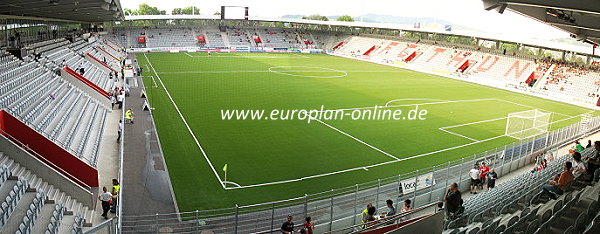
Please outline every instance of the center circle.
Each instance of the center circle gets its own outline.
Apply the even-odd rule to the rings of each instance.
[[[304,77],[315,78],[339,78],[347,76],[347,72],[339,70],[327,68],[320,67],[298,66],[275,66],[269,68],[269,71],[275,73],[292,76]],[[324,75],[318,75],[318,73],[322,73]]]

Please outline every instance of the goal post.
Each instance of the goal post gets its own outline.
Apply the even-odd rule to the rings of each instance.
[[[524,139],[548,132],[550,129],[552,114],[551,112],[543,112],[537,109],[511,113],[508,114],[505,132],[505,135],[521,140]]]

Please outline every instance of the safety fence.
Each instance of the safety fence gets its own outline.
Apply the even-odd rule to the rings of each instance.
[[[376,207],[378,212],[385,209],[386,200],[390,199],[399,204],[409,198],[416,209],[440,201],[450,183],[457,182],[462,192],[468,190],[468,172],[475,163],[485,162],[498,173],[500,177],[532,163],[541,155],[552,154],[556,156],[557,148],[598,130],[600,126],[600,117],[591,117],[577,123],[503,146],[446,163],[386,178],[290,199],[245,206],[177,213],[122,217],[120,232],[125,233],[160,232],[187,233],[198,233],[204,231],[210,231],[216,233],[266,233],[278,231],[288,215],[294,215],[296,223],[302,223],[304,216],[311,216],[316,222],[315,233],[338,233],[334,230],[343,230],[349,232],[348,227],[360,227],[360,212],[370,203]]]

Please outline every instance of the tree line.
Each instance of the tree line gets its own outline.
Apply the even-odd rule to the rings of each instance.
[[[167,14],[166,10],[161,10],[156,7],[153,7],[145,3],[138,5],[138,9],[134,9],[124,8],[124,14],[128,16],[135,15],[165,15]],[[182,8],[175,8],[171,11],[171,15],[200,15],[200,8],[193,6],[189,6]],[[329,21],[328,17],[316,14],[307,16],[303,16],[302,19],[315,20],[325,21]],[[341,16],[337,17],[336,21],[342,21],[353,22],[354,20],[352,16],[346,15]],[[221,15],[218,11],[213,14],[216,15]]]

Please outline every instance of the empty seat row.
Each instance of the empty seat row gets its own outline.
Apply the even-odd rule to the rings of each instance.
[[[23,179],[19,179],[13,188],[9,193],[9,194],[1,205],[0,210],[0,229],[6,224],[6,222],[18,203],[25,193],[28,187],[27,181]]]
[[[35,197],[30,205],[28,211],[27,209],[26,214],[23,218],[23,220],[18,229],[16,233],[19,234],[30,234],[36,220],[37,220],[41,210],[45,203],[46,199],[46,194],[43,192],[37,192]]]
[[[45,234],[54,234],[58,233],[59,229],[59,227],[64,216],[65,210],[64,206],[59,202],[55,207],[52,213],[52,215],[50,219],[50,222],[46,231]]]
[[[72,226],[71,233],[74,234],[83,234],[83,229],[84,220],[83,215],[79,213],[80,214],[75,215],[75,221]]]

